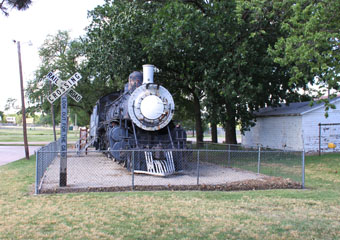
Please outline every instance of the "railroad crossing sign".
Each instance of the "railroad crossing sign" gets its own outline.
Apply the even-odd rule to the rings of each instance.
[[[83,97],[72,88],[82,77],[79,73],[75,73],[72,77],[65,81],[60,80],[57,76],[52,73],[54,72],[49,72],[46,76],[46,78],[52,82],[54,84],[58,86],[58,88],[52,93],[47,97],[48,100],[51,104],[65,93],[67,92],[70,97],[77,102],[79,102],[82,98]]]
[[[82,77],[79,73],[76,73],[70,78],[66,81],[61,80],[51,72],[46,75],[46,78],[59,87],[47,97],[48,100],[51,104],[61,96],[61,123],[60,129],[61,127],[60,134],[60,157],[59,186],[63,187],[67,185],[67,131],[68,127],[67,114],[67,110],[68,106],[67,101],[67,95],[73,99],[78,102],[81,100],[82,96],[78,93],[72,88]]]

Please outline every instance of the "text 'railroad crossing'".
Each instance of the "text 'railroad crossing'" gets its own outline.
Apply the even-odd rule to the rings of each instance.
[[[46,76],[46,78],[52,82],[54,84],[58,86],[58,88],[52,93],[47,97],[48,100],[51,104],[64,94],[67,92],[70,97],[77,102],[79,102],[82,98],[82,96],[73,89],[71,88],[83,77],[78,73],[76,73],[66,81],[61,80],[55,75],[51,72],[49,72]]]

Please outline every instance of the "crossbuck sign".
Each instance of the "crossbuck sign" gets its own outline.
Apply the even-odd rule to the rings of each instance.
[[[77,102],[79,102],[82,98],[83,97],[72,88],[82,77],[79,73],[75,73],[72,77],[65,81],[60,80],[57,76],[52,73],[54,72],[49,72],[46,76],[46,78],[59,87],[52,93],[47,97],[48,100],[51,104],[65,93],[67,92],[70,97]]]
[[[61,134],[60,141],[60,171],[59,186],[63,187],[67,185],[67,130],[68,126],[67,115],[67,95],[74,99],[74,100],[78,102],[81,100],[82,96],[75,91],[72,87],[82,78],[80,74],[76,73],[70,78],[66,81],[62,81],[56,76],[51,72],[47,74],[46,78],[59,87],[47,97],[48,100],[51,104],[61,96],[61,118],[60,129],[61,127],[60,134]]]

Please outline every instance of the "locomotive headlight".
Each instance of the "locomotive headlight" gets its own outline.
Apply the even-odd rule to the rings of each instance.
[[[149,119],[153,119],[152,120],[159,118],[164,112],[164,105],[162,101],[158,96],[154,95],[150,95],[150,96],[145,97],[141,102],[140,108],[142,115]]]
[[[166,126],[171,120],[173,116],[174,110],[174,102],[172,97],[168,90],[163,87],[152,83],[144,84],[136,89],[131,95],[128,102],[128,109],[129,115],[132,121],[139,127],[145,130],[152,131],[158,130]]]

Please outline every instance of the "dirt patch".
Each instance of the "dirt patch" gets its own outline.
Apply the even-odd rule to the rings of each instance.
[[[210,185],[203,184],[201,185],[140,185],[125,187],[121,186],[109,187],[92,187],[84,188],[62,187],[51,189],[45,189],[40,192],[43,193],[61,193],[84,192],[110,192],[133,191],[160,191],[164,190],[169,191],[185,191],[189,190],[210,191],[237,191],[258,190],[281,189],[302,189],[302,184],[286,179],[278,177],[264,177],[260,179],[240,181],[222,184]]]

